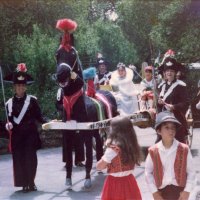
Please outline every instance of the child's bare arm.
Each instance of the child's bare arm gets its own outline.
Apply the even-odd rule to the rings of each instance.
[[[112,159],[117,156],[118,153],[116,152],[117,150],[113,147],[109,148],[111,147],[108,147],[105,152],[101,159],[101,160],[98,161],[96,167],[98,170],[102,170],[106,168],[109,163],[111,163]]]
[[[180,194],[180,196],[178,200],[188,200],[189,198],[189,194],[191,193],[184,191],[183,190]]]
[[[97,162],[96,166],[97,170],[102,170],[106,168],[107,168],[108,163],[102,159],[101,159]]]
[[[154,193],[153,192],[153,196],[154,200],[164,200],[161,195],[159,191],[158,191]]]

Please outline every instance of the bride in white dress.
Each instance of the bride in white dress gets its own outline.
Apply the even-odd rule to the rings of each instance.
[[[138,107],[138,101],[137,96],[138,92],[133,82],[133,75],[134,77],[133,71],[129,68],[125,66],[126,65],[122,63],[118,63],[117,68],[117,70],[113,72],[112,73],[110,81],[110,85],[111,85],[113,90],[113,94],[116,99],[118,107],[118,111],[120,112],[120,115],[128,115],[133,113],[139,110]]]

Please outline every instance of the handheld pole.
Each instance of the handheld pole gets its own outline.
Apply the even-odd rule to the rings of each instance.
[[[2,69],[0,65],[0,76],[2,89],[2,93],[4,105],[5,112],[7,123],[9,123],[8,115],[6,107],[5,95],[4,86],[3,80]],[[8,125],[9,140],[8,148],[11,153],[11,138],[12,132],[9,128],[9,127]]]
[[[8,115],[6,107],[5,95],[4,86],[3,80],[2,69],[0,65],[0,75],[2,90],[3,100],[4,104],[5,112],[7,123],[9,120],[8,119]]]
[[[157,83],[155,71],[157,66],[158,67],[159,66],[160,56],[160,51],[159,49],[158,55],[154,62],[153,73],[153,77],[154,91],[154,97],[155,103],[156,113],[158,113],[157,101],[159,97],[159,95],[157,91],[156,92],[157,87]]]

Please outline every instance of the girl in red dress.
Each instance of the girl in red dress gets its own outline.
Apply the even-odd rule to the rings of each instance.
[[[142,200],[139,188],[135,179],[133,175],[133,170],[135,166],[140,164],[141,158],[141,153],[140,148],[138,144],[137,138],[130,119],[126,117],[121,117],[119,116],[114,118],[111,122],[110,133],[106,142],[107,147],[105,152],[101,159],[97,163],[97,169],[100,170],[107,168],[108,175],[105,181],[102,193],[101,200]]]

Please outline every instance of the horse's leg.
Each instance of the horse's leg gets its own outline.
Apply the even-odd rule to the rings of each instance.
[[[85,180],[86,178],[84,185],[85,188],[87,189],[91,188],[92,184],[91,183],[90,171],[91,172],[93,161],[93,154],[92,143],[92,139],[93,135],[92,135],[91,131],[84,131],[80,134],[82,134],[82,136],[86,149],[86,163],[85,167],[86,171],[86,175]]]
[[[99,161],[103,155],[103,143],[99,133],[99,130],[94,130],[93,137],[95,138],[96,146],[96,157],[97,161]]]
[[[72,183],[71,178],[72,174],[73,158],[72,152],[73,150],[73,143],[75,135],[75,132],[73,131],[67,130],[65,134],[67,135],[65,135],[66,155],[65,153],[66,157],[65,159],[67,164],[66,169],[66,183],[67,189],[71,189]]]

